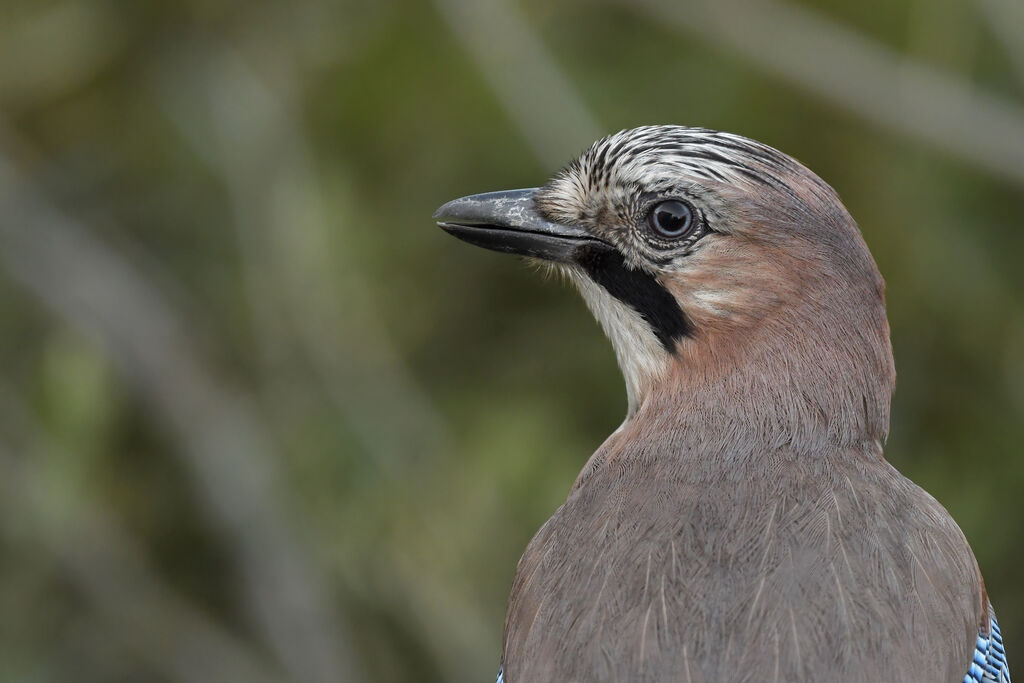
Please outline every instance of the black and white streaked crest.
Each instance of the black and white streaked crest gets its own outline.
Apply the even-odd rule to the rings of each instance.
[[[596,191],[618,184],[636,182],[642,185],[675,173],[716,183],[748,185],[757,184],[767,187],[783,188],[788,175],[814,175],[790,157],[769,146],[739,135],[700,128],[660,125],[624,130],[597,141],[582,155],[559,174],[559,178],[582,183],[579,190]]]
[[[812,172],[789,156],[773,148],[742,136],[701,128],[661,125],[624,130],[601,139],[553,178],[538,195],[538,205],[553,219],[572,222],[608,222],[610,206],[620,220],[644,197],[678,195],[697,201],[731,190],[737,193],[784,196],[801,204],[814,203],[832,204],[838,199],[834,191]],[[709,224],[724,217],[717,214],[714,200],[701,207]],[[722,229],[712,224],[711,229]]]

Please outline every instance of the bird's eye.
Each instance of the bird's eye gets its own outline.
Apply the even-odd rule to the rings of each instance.
[[[693,228],[695,223],[692,210],[686,203],[678,200],[668,200],[659,203],[653,207],[649,215],[648,220],[651,227],[658,236],[674,239],[687,236]]]

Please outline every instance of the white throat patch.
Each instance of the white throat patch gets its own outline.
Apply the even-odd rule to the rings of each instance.
[[[651,327],[637,311],[610,294],[578,268],[572,267],[566,269],[582,295],[587,305],[611,342],[626,385],[628,401],[628,417],[634,413],[645,390],[656,376],[663,372],[670,361],[670,356],[658,339]]]

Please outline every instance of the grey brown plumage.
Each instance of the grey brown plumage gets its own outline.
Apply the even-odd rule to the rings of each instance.
[[[628,426],[596,453],[602,465],[593,468],[530,543],[517,571],[507,618],[503,659],[507,681],[953,681],[963,679],[985,610],[979,573],[963,536],[944,510],[927,494],[891,470],[876,451],[835,453],[812,459],[781,450],[760,453],[756,460],[697,456],[682,441],[663,444],[667,452],[632,445]]]
[[[540,190],[508,195],[518,201],[515,216],[480,196],[450,203],[439,211],[442,227],[470,242],[552,261],[575,282],[615,347],[630,398],[627,419],[588,461],[564,503],[532,539],[516,571],[506,622],[503,653],[504,681],[963,681],[981,635],[988,635],[990,609],[976,561],[960,529],[938,502],[891,467],[883,457],[894,377],[882,279],[856,225],[830,187],[790,157],[746,138],[699,129],[657,125],[603,138]],[[684,221],[678,234],[659,229],[651,216],[672,201],[667,220]]]

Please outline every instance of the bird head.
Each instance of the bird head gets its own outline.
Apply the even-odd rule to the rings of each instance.
[[[880,444],[887,432],[894,376],[882,279],[857,227],[834,191],[807,168],[775,149],[737,135],[679,126],[649,126],[620,132],[600,140],[540,188],[487,193],[457,199],[442,206],[434,216],[441,228],[468,243],[545,261],[572,279],[612,342],[626,382],[630,417],[647,412],[677,433],[719,434],[723,449],[728,441],[812,451],[824,445]]]

